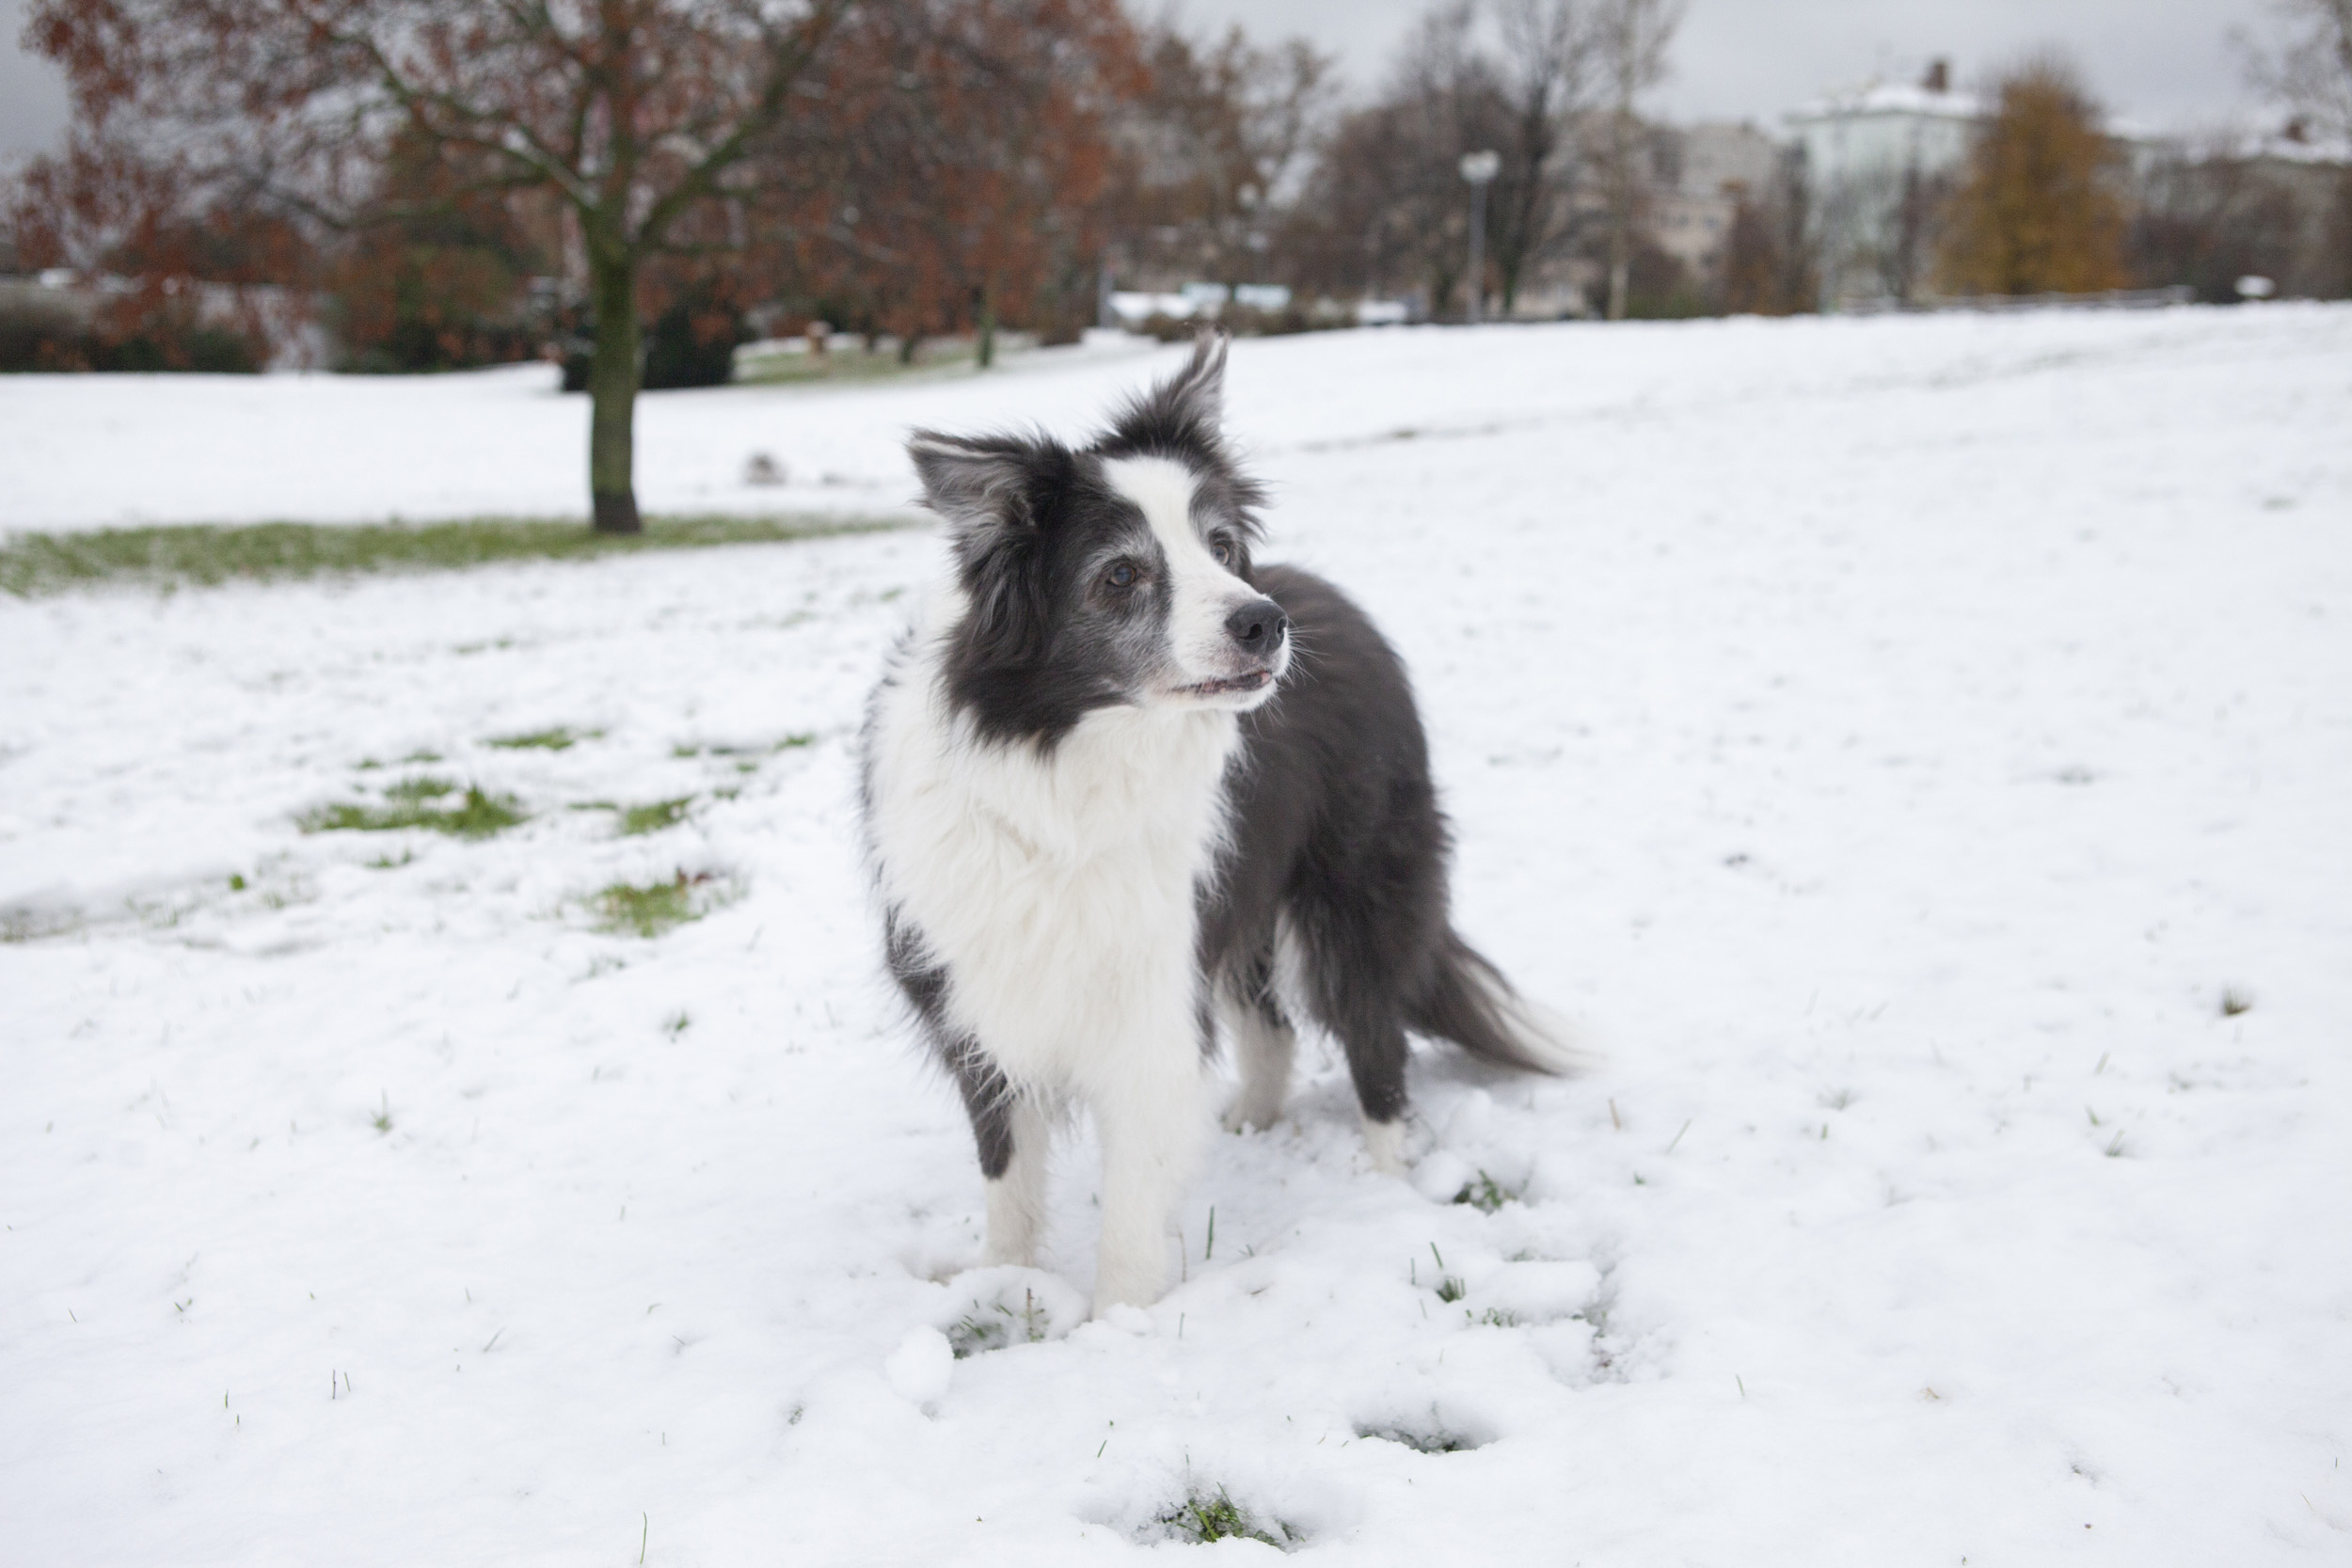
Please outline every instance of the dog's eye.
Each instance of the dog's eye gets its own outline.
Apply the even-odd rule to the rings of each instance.
[[[1111,568],[1106,575],[1106,581],[1114,587],[1122,588],[1130,587],[1136,582],[1137,574],[1134,566],[1126,562],[1120,562]]]
[[[1235,555],[1234,548],[1231,542],[1221,537],[1211,542],[1211,553],[1217,563],[1224,566],[1230,566],[1234,562]]]

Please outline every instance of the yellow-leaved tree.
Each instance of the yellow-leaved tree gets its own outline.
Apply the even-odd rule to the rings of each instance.
[[[2126,279],[2121,252],[2124,228],[2116,150],[2102,127],[2100,113],[2072,69],[2060,59],[2031,59],[2008,72],[1998,83],[1996,111],[1980,131],[1961,185],[1954,194],[1939,258],[1941,281],[1947,292],[1966,294],[2076,293],[2121,288]]]

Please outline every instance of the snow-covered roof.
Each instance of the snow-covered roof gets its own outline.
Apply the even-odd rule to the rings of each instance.
[[[1982,100],[1971,93],[1953,91],[1936,91],[1913,84],[1882,82],[1845,91],[1832,91],[1790,112],[1787,118],[1793,121],[1867,115],[1911,115],[1971,120],[1981,118],[1987,109]]]
[[[2230,154],[2242,158],[2269,158],[2302,164],[2352,164],[2352,143],[2326,137],[2294,136],[2281,133],[2244,135],[2233,139],[2229,148]]]
[[[1910,117],[1973,121],[1991,116],[1993,103],[1978,94],[1961,91],[1937,91],[1915,84],[1882,82],[1849,90],[1830,92],[1789,112],[1784,119],[1790,125],[1831,119],[1868,117]],[[2106,117],[2104,129],[2115,140],[2154,147],[2169,139],[2159,128],[2128,117]],[[2289,144],[2281,137],[2264,138],[2264,150],[2270,151],[2272,143],[2297,149],[2293,152],[2280,151],[2276,155],[2342,161],[2344,150],[2317,151],[2315,144]]]

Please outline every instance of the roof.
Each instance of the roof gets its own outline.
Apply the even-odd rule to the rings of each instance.
[[[1855,89],[1833,91],[1790,112],[1786,118],[1793,121],[1870,115],[1913,116],[1971,120],[1981,118],[1986,111],[1985,103],[1974,94],[1957,91],[1933,91],[1915,84],[1875,83]]]

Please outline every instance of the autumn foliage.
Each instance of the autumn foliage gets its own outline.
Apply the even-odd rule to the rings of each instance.
[[[2069,67],[2044,58],[2016,69],[1999,83],[1997,110],[1979,135],[1947,214],[1940,262],[1942,287],[1958,294],[2082,293],[2122,288],[2127,279],[2122,261],[2124,218],[2116,152],[2102,128],[2098,110]]]
[[[1106,196],[1119,164],[1112,121],[1146,83],[1137,34],[1115,0],[909,0],[899,5],[863,7],[845,21],[825,63],[824,88],[834,114],[761,162],[761,176],[796,195],[779,229],[785,275],[847,325],[897,336],[908,356],[924,337],[973,329],[985,365],[998,323],[1010,320],[1065,338],[1093,319],[1096,275],[1105,240]]]

